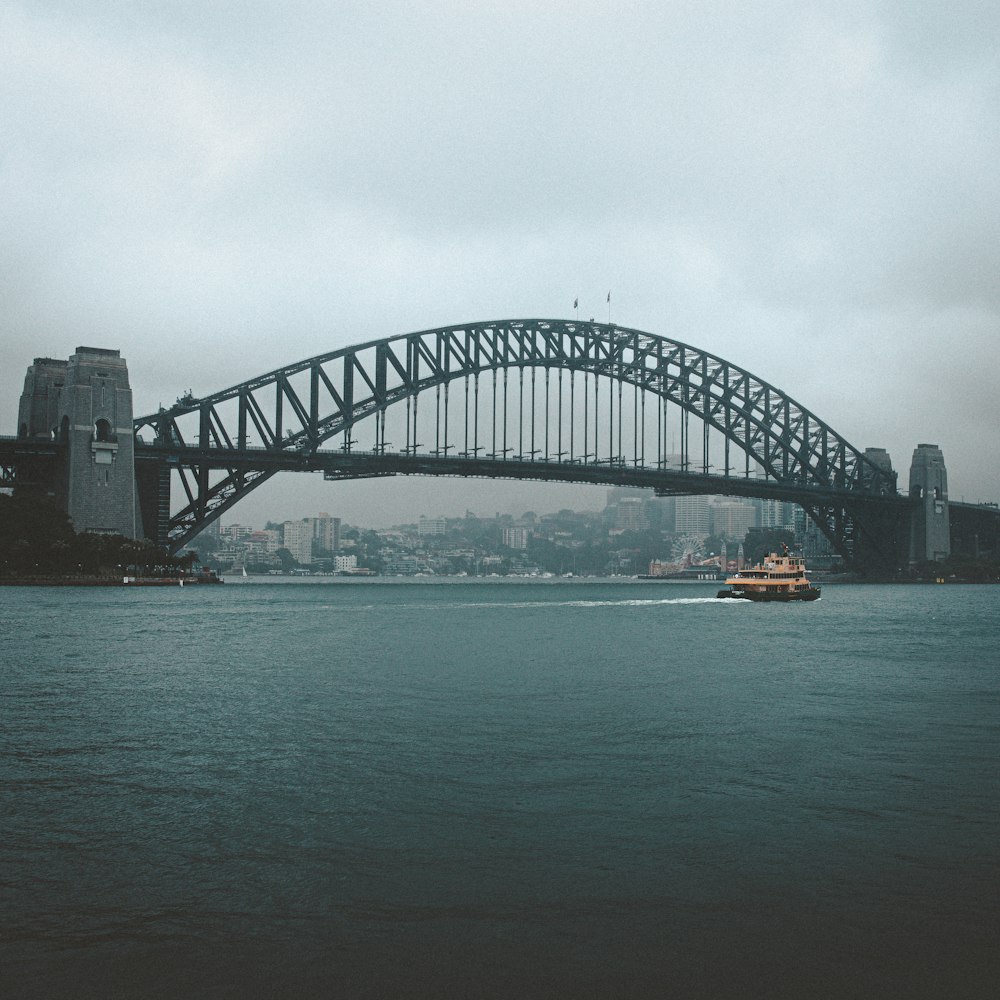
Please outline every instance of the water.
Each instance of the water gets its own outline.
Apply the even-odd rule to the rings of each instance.
[[[0,592],[0,988],[5,996],[684,997],[993,996],[1000,973],[1000,658],[997,651],[1000,587],[828,587],[815,605],[782,606],[711,600],[712,586],[599,582],[331,582],[134,590],[5,589]]]

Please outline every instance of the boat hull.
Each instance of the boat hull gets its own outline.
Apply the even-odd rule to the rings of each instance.
[[[814,601],[820,597],[820,588],[811,587],[810,588],[798,591],[771,592],[755,591],[744,591],[722,590],[717,595],[717,599],[732,599],[747,600],[755,602],[778,602],[782,603],[802,601]]]

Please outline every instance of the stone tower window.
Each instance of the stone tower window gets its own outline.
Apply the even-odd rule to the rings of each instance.
[[[100,442],[108,442],[112,440],[111,426],[108,420],[102,418],[95,421],[94,436],[94,440]]]

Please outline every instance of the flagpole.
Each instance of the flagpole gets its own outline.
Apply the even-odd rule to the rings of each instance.
[[[608,308],[608,321],[609,327],[611,324],[611,291],[609,290],[607,298]]]

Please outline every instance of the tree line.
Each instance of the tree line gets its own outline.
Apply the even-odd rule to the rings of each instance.
[[[97,577],[130,574],[140,575],[171,574],[190,568],[196,558],[193,553],[177,558],[145,539],[129,539],[120,535],[75,531],[67,514],[50,500],[34,495],[0,495],[0,576],[42,578],[74,576]]]

